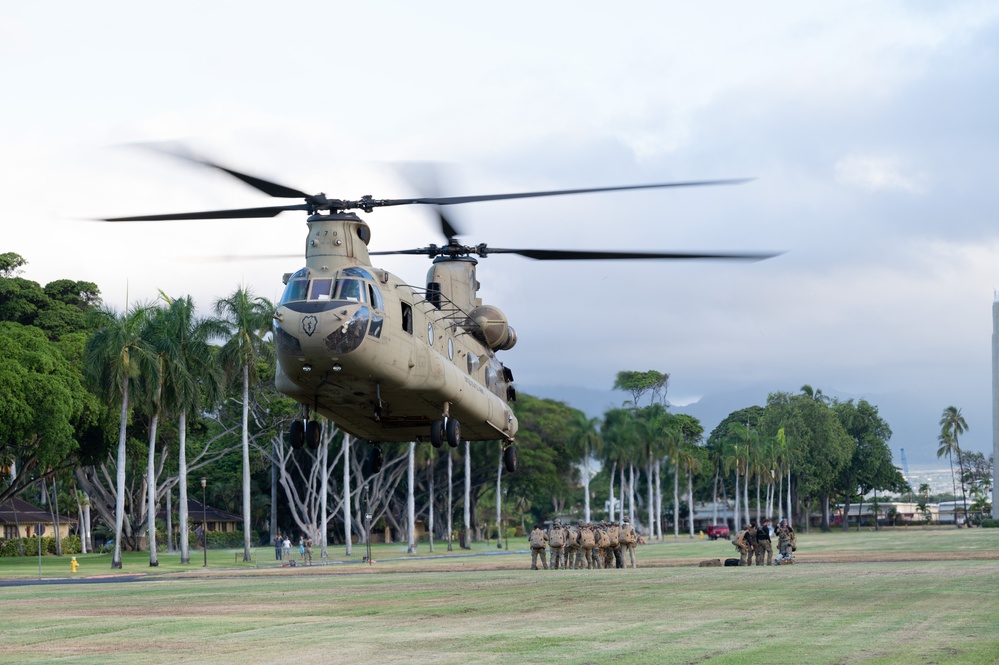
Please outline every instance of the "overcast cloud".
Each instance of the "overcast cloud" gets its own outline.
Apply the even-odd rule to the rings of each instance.
[[[893,448],[906,447],[910,462],[935,458],[938,414],[949,404],[962,408],[971,428],[961,443],[972,449],[991,451],[990,348],[992,291],[999,283],[996,168],[999,80],[999,6],[986,2],[693,3],[641,2],[505,3],[487,8],[459,2],[289,3],[180,1],[154,9],[130,2],[24,3],[0,9],[0,74],[5,100],[0,142],[2,251],[17,251],[30,262],[24,276],[43,283],[60,277],[95,281],[110,304],[190,293],[203,308],[241,283],[276,299],[281,276],[304,263],[295,259],[213,264],[188,260],[200,256],[302,252],[305,220],[289,212],[274,220],[113,225],[81,221],[85,218],[272,204],[272,200],[222,175],[119,145],[133,142],[182,140],[214,160],[297,188],[345,198],[406,196],[414,193],[385,162],[443,161],[442,194],[453,195],[735,177],[757,178],[740,186],[596,195],[469,205],[454,210],[468,242],[503,247],[787,251],[762,263],[543,263],[510,256],[489,256],[478,268],[483,299],[504,309],[521,340],[504,358],[522,385],[609,388],[618,370],[655,368],[672,374],[671,397],[678,401],[751,387],[797,391],[803,383],[843,395],[911,394],[919,408],[895,415]],[[427,211],[393,208],[368,215],[376,251],[440,243]],[[413,283],[422,283],[428,264],[410,256],[378,262]]]

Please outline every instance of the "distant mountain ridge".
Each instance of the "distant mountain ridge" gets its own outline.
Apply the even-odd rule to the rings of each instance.
[[[843,401],[864,399],[878,407],[879,413],[888,423],[894,433],[889,443],[896,466],[902,467],[901,451],[904,447],[909,467],[939,467],[947,462],[936,459],[940,412],[948,405],[931,404],[923,393],[915,391],[867,395],[854,395],[822,389],[825,395]],[[704,426],[706,436],[727,416],[734,411],[753,405],[765,405],[768,394],[777,389],[760,386],[753,386],[742,389],[705,395],[699,401],[683,406],[670,406],[671,411],[696,416]],[[518,390],[535,396],[561,401],[584,412],[590,417],[602,417],[607,410],[620,407],[630,399],[630,394],[622,391],[604,390],[575,386],[541,386],[518,384]],[[962,405],[962,411],[971,426],[974,421],[974,431],[970,430],[962,439],[962,448],[991,453],[991,402],[988,395],[974,403]],[[783,389],[787,392],[800,393],[800,386]]]

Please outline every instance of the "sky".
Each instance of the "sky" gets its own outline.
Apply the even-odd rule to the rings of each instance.
[[[296,254],[304,250],[305,219],[292,212],[267,220],[108,224],[94,218],[282,204],[222,174],[137,148],[137,144],[179,142],[213,161],[303,190],[342,198],[415,196],[398,165],[413,162],[438,163],[442,196],[728,178],[755,178],[737,186],[599,194],[463,205],[451,210],[467,244],[528,248],[784,252],[764,262],[537,262],[517,256],[490,256],[479,263],[482,299],[503,309],[519,336],[517,348],[502,354],[523,389],[610,388],[618,371],[656,369],[671,374],[669,398],[679,404],[743,390],[796,392],[807,383],[830,394],[906,403],[889,421],[912,460],[935,461],[940,412],[949,405],[960,407],[969,424],[963,447],[991,451],[991,307],[999,280],[997,156],[999,145],[999,5],[987,2],[629,2],[479,3],[180,1],[153,7],[134,2],[8,3],[0,9],[0,80],[4,94],[0,147],[2,251],[16,251],[29,262],[22,276],[42,283],[67,277],[97,282],[108,305],[190,294],[204,310],[242,284],[271,299],[280,296],[281,276],[305,264],[296,258],[217,261],[208,257]],[[368,214],[373,251],[417,247],[442,241],[429,211],[408,206]],[[429,266],[420,257],[380,257],[377,264],[417,285]]]

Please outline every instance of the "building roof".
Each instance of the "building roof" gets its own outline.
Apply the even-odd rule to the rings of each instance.
[[[51,512],[33,505],[14,496],[0,504],[0,524],[52,524],[53,520]],[[69,523],[77,523],[76,519],[60,515],[59,521]]]
[[[202,520],[212,522],[233,522],[242,523],[242,517],[224,510],[203,504],[195,499],[188,498],[188,519],[192,522],[201,522]],[[166,519],[166,513],[164,509],[157,513],[157,518]]]

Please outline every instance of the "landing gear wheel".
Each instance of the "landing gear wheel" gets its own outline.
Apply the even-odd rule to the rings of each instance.
[[[516,449],[512,444],[504,449],[503,454],[503,459],[505,470],[509,473],[513,473],[517,471],[517,465],[518,467]]]
[[[367,475],[373,475],[378,473],[382,468],[384,459],[381,447],[378,445],[374,445],[368,454],[365,466],[366,466]]]
[[[445,440],[446,433],[444,420],[440,419],[436,419],[432,421],[430,429],[430,443],[436,448],[440,448]]]
[[[301,420],[296,420],[291,423],[289,434],[289,442],[291,447],[296,450],[300,449],[304,446],[305,426]]]
[[[320,435],[321,431],[320,424],[316,421],[312,420],[307,422],[305,429],[305,442],[308,447],[313,450],[318,449],[320,442]]]
[[[461,430],[459,420],[450,417],[446,422],[445,433],[448,445],[452,448],[457,448],[461,439]]]

